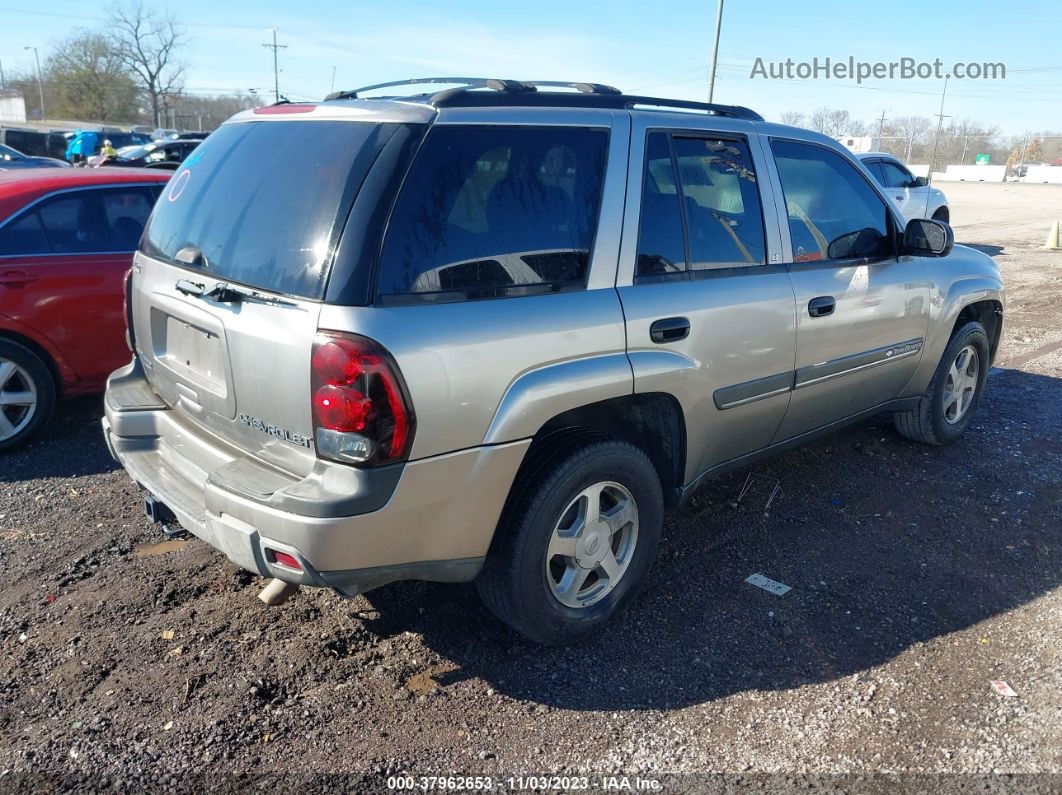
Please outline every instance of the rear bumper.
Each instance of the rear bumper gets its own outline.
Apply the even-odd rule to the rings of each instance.
[[[103,430],[110,452],[137,483],[168,506],[185,529],[215,547],[243,569],[299,584],[328,587],[350,596],[397,579],[464,581],[473,579],[481,567],[511,485],[530,440],[482,447],[407,463],[387,471],[361,470],[321,461],[310,475],[300,478],[265,465],[230,448],[165,407],[150,388],[135,362],[112,375],[107,389]],[[276,563],[270,551],[291,554],[302,566],[301,571]]]

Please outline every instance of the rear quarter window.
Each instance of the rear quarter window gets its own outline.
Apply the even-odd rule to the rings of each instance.
[[[456,300],[520,294],[528,288],[555,289],[585,285],[604,178],[608,134],[606,130],[568,127],[441,125],[429,131],[400,192],[388,226],[379,265],[378,292],[383,303],[405,300]]]

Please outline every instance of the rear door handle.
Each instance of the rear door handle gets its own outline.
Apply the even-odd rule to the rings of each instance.
[[[684,317],[672,317],[658,320],[652,323],[650,327],[650,337],[653,342],[660,344],[678,341],[688,337],[690,330],[690,321]]]
[[[38,277],[32,275],[21,271],[9,271],[0,275],[0,285],[17,288],[25,286],[37,280]]]
[[[810,300],[808,306],[808,312],[811,317],[822,317],[832,314],[835,308],[836,304],[834,297],[830,296],[821,296]]]

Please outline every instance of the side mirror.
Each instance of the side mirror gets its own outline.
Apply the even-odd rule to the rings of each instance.
[[[919,176],[915,177],[911,186],[917,188],[924,187],[928,187],[928,180],[924,177]]]
[[[917,256],[943,257],[948,255],[954,247],[954,233],[948,224],[938,221],[927,219],[912,219],[906,226],[903,237],[903,245],[904,253]]]

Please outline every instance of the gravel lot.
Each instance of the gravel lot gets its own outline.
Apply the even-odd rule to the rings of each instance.
[[[472,587],[399,583],[347,602],[323,591],[302,591],[283,607],[267,609],[254,598],[265,581],[238,570],[199,540],[166,541],[142,516],[139,493],[107,455],[98,429],[99,398],[65,404],[43,439],[0,464],[0,790],[57,788],[77,781],[95,788],[234,788],[250,785],[381,791],[392,773],[493,775],[560,773],[662,777],[675,790],[709,786],[785,790],[796,786],[967,791],[977,775],[984,790],[1062,791],[1062,252],[1039,251],[1051,220],[1062,217],[1062,186],[948,184],[957,239],[996,256],[1011,291],[1005,337],[978,417],[966,437],[952,447],[928,449],[902,439],[879,418],[762,465],[754,472],[782,483],[768,516],[760,494],[736,503],[745,471],[711,483],[667,523],[661,555],[645,593],[606,634],[576,649],[547,650],[525,643],[484,612]],[[793,587],[780,598],[743,582],[757,571]],[[989,680],[1008,681],[1017,697],[995,693]],[[299,772],[339,774],[342,778],[297,779]]]

